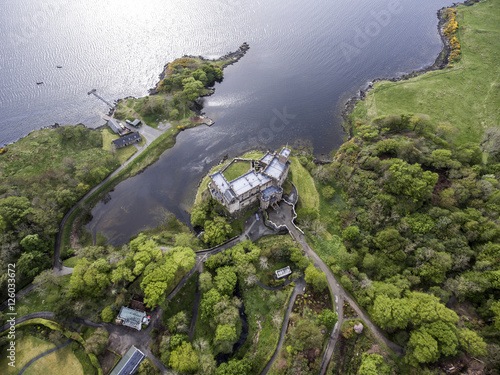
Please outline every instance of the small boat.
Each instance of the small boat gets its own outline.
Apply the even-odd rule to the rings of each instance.
[[[44,83],[45,82],[39,81],[41,82],[36,82],[37,85],[40,85]]]
[[[60,68],[59,69],[63,67],[59,65],[57,65],[56,68]]]

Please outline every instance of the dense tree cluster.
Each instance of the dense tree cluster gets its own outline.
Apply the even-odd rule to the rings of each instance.
[[[94,185],[98,183],[118,166],[118,161],[111,153],[102,149],[102,137],[99,131],[91,130],[81,125],[60,127],[56,129],[45,129],[34,132],[9,147],[9,151],[0,157],[0,242],[1,246],[0,267],[0,285],[4,285],[7,275],[6,264],[17,262],[18,267],[19,287],[30,281],[45,268],[50,266],[55,237],[60,221],[66,212]]]
[[[156,114],[161,114],[168,113],[168,117],[172,120],[178,120],[180,115],[186,116],[186,110],[193,105],[193,103],[197,98],[210,92],[207,87],[213,86],[216,81],[220,81],[223,76],[223,71],[215,62],[203,61],[193,58],[182,58],[174,61],[167,66],[165,78],[158,84],[158,92],[168,94],[172,99],[165,101],[151,101],[150,112]]]
[[[179,278],[190,270],[195,265],[195,253],[191,248],[179,246],[171,248],[167,251],[162,251],[154,239],[141,234],[121,250],[117,250],[110,247],[89,247],[78,250],[80,259],[72,274],[69,285],[68,296],[74,299],[89,298],[100,298],[110,288],[124,286],[134,281],[137,277],[141,278],[140,287],[144,295],[144,301],[149,308],[153,308],[164,302],[166,292]],[[104,321],[110,321],[116,313],[119,306],[108,306],[101,311],[101,316]]]
[[[499,298],[500,252],[500,191],[499,187],[500,159],[498,155],[500,132],[488,129],[483,144],[466,143],[458,146],[453,144],[454,131],[450,124],[437,125],[424,116],[401,115],[379,117],[370,124],[356,124],[357,135],[339,149],[330,168],[341,186],[346,204],[339,217],[343,242],[334,244],[334,240],[327,240],[337,249],[339,257],[331,262],[334,271],[341,274],[341,281],[347,289],[353,292],[360,304],[371,312],[375,322],[393,334],[394,339],[407,348],[407,362],[415,366],[434,362],[443,357],[452,356],[462,351],[477,355],[485,355],[485,342],[475,331],[463,328],[463,322],[456,313],[443,305],[453,294],[459,302],[471,301],[485,323],[495,316]],[[379,367],[377,357],[363,358],[363,374]],[[486,324],[482,335],[498,338]]]
[[[232,230],[232,229],[227,220],[224,216],[227,212],[224,207],[215,200],[210,198],[201,202],[197,205],[193,206],[191,214],[191,225],[204,228],[204,232],[202,239],[207,245],[212,246],[223,243],[228,237]]]

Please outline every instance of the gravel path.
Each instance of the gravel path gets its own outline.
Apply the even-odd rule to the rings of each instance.
[[[359,317],[370,329],[376,338],[392,350],[400,355],[404,353],[403,348],[387,339],[379,329],[359,307],[353,299],[349,296],[338,282],[329,268],[313,250],[306,241],[305,236],[292,224],[293,216],[293,211],[291,206],[282,202],[279,206],[279,210],[273,215],[273,220],[279,225],[286,225],[290,234],[301,246],[308,257],[313,260],[314,264],[322,270],[326,275],[328,283],[335,300],[335,308],[338,315],[338,321],[333,330],[326,348],[320,368],[320,375],[325,374],[333,354],[334,349],[338,339],[339,334],[343,321],[343,302],[348,301]]]
[[[288,325],[290,315],[296,298],[298,294],[302,294],[306,284],[303,278],[297,280],[294,289],[290,298],[288,306],[282,324],[280,336],[278,343],[273,355],[268,363],[264,369],[261,373],[261,375],[265,375],[270,369],[275,360],[279,354],[280,351],[283,344]]]
[[[70,344],[73,340],[74,339],[70,339],[64,343],[57,346],[37,356],[28,362],[21,370],[18,375],[22,375],[27,368],[33,363],[39,359],[57,350]]]

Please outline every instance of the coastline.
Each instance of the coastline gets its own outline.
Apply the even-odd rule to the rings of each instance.
[[[368,93],[374,89],[374,83],[383,81],[396,82],[407,80],[434,71],[442,70],[448,66],[449,57],[451,52],[451,48],[449,40],[444,34],[444,27],[446,23],[446,20],[443,16],[445,10],[451,8],[455,8],[460,5],[471,6],[482,1],[483,0],[467,0],[463,2],[453,3],[452,5],[442,8],[437,11],[438,23],[437,27],[439,35],[444,46],[432,64],[424,68],[407,73],[400,76],[381,78],[380,77],[376,78],[362,86],[357,94],[348,99],[344,104],[341,116],[343,120],[342,126],[349,139],[353,137],[352,130],[353,125],[351,122],[350,116],[360,101],[363,101]]]
[[[212,62],[218,62],[227,60],[229,61],[220,68],[223,69],[239,61],[247,52],[251,48],[245,41],[237,50],[233,52],[229,52],[222,56],[216,59],[207,59],[202,56],[184,55],[180,58],[192,58],[199,59],[203,61]],[[165,77],[167,73],[168,67],[171,62],[169,62],[164,65],[162,72],[160,73],[158,82],[153,89],[148,89],[149,95],[154,95],[159,94],[157,90],[160,83]]]

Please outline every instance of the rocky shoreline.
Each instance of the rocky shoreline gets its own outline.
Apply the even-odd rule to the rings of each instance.
[[[222,69],[239,61],[247,52],[250,48],[248,43],[244,42],[235,52],[230,52],[225,55],[220,57],[216,59],[208,59],[203,57],[203,56],[183,55],[182,58],[195,58],[199,59],[203,61],[207,61],[212,62],[229,60],[222,68]],[[149,95],[154,95],[159,94],[157,90],[159,85],[161,81],[165,78],[168,67],[170,63],[164,64],[164,66],[162,71],[159,76],[159,80],[155,87],[149,90]]]
[[[434,61],[430,66],[397,77],[385,78],[377,78],[370,82],[360,89],[359,93],[346,101],[341,115],[343,120],[342,126],[348,135],[349,139],[353,137],[352,130],[352,125],[349,118],[350,115],[360,101],[364,100],[366,96],[374,87],[374,83],[381,81],[387,81],[396,82],[410,79],[411,78],[416,77],[431,71],[441,70],[447,67],[451,50],[450,42],[444,34],[444,27],[447,21],[443,16],[445,10],[451,8],[455,8],[459,5],[471,6],[483,0],[468,0],[462,3],[455,3],[447,7],[442,8],[437,11],[438,23],[437,28],[443,44],[443,48]]]

